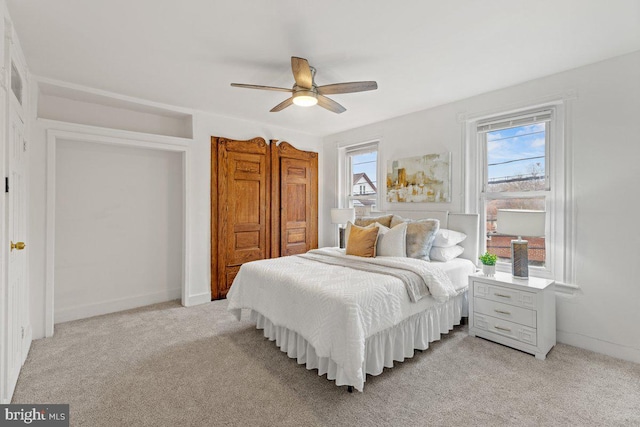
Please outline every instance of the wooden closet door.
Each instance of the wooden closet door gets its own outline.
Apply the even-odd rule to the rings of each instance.
[[[318,246],[317,216],[318,208],[318,158],[317,153],[298,150],[284,141],[276,147],[273,139],[271,143],[272,155],[272,176],[273,188],[272,192],[273,208],[272,253],[273,257],[292,255],[304,253]]]
[[[213,179],[214,174],[212,161],[212,222],[215,211],[217,218],[217,225],[212,224],[212,299],[225,297],[242,263],[270,257],[270,180],[269,147],[263,138],[257,138],[247,141],[240,141],[213,137],[212,148],[217,147],[217,183]],[[214,210],[214,192],[217,192]],[[214,236],[214,229],[217,229],[217,236]]]

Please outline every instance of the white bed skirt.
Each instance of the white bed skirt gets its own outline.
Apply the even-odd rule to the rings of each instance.
[[[440,339],[441,335],[447,333],[460,323],[461,317],[468,317],[467,291],[443,303],[436,303],[428,309],[406,319],[397,325],[367,338],[365,342],[365,359],[363,365],[363,372],[370,375],[380,375],[385,367],[392,368],[394,361],[402,362],[406,358],[412,358],[416,349],[423,350],[429,348],[429,343]],[[257,329],[263,329],[264,336],[271,341],[275,341],[277,346],[291,358],[297,359],[298,364],[305,364],[308,370],[317,369],[320,376],[326,374],[329,380],[335,380],[337,386],[351,385],[360,391],[362,390],[353,380],[348,378],[341,367],[328,357],[318,357],[314,348],[306,339],[285,327],[275,325],[266,317],[251,309],[249,318],[255,322]]]

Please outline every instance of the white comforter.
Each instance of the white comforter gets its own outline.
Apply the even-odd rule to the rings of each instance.
[[[229,302],[228,309],[240,319],[241,308],[253,309],[266,317],[274,324],[294,331],[306,339],[314,348],[319,357],[329,357],[342,367],[355,389],[362,391],[364,384],[363,364],[365,356],[365,339],[402,321],[401,306],[410,300],[402,280],[395,277],[326,264],[296,256],[291,256],[247,263],[242,266],[227,296]],[[369,259],[374,263],[390,266],[396,263],[410,267],[425,278],[430,291],[439,300],[445,300],[459,294],[446,275],[435,264],[410,258],[379,257]],[[324,248],[319,252],[340,253],[340,249]]]

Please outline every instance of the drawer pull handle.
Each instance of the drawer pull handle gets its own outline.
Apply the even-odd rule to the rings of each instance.
[[[510,328],[506,328],[495,325],[495,329],[501,330],[509,332],[511,332],[511,329]]]
[[[497,310],[499,309],[495,309],[493,310],[497,313],[508,315],[511,315],[511,313],[507,311]]]
[[[509,295],[500,294],[496,293],[495,296],[506,298],[511,298],[511,296]]]

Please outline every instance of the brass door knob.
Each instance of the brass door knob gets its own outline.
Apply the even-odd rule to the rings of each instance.
[[[22,250],[25,249],[26,246],[24,242],[17,242],[15,243],[11,241],[11,251],[15,250],[14,249],[18,250]]]

